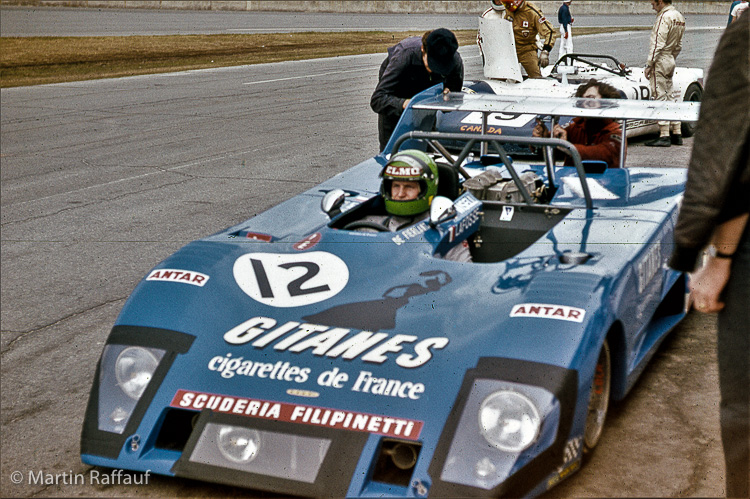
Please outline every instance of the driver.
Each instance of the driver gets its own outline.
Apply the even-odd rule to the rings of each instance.
[[[606,162],[608,167],[615,168],[621,167],[619,153],[622,142],[622,130],[619,122],[608,118],[585,118],[577,117],[564,126],[555,123],[552,133],[552,137],[567,141],[573,144],[583,160],[598,160]],[[591,79],[578,87],[574,97],[597,99],[621,99],[620,91],[611,85],[594,79]],[[543,123],[539,122],[532,132],[533,137],[549,137],[550,133]],[[568,155],[565,159],[565,166],[573,166],[572,158]]]
[[[431,203],[437,193],[438,177],[438,169],[433,159],[421,150],[409,149],[394,154],[384,168],[381,174],[382,179],[380,192],[385,204],[386,215],[368,215],[359,221],[370,223],[371,227],[362,227],[356,230],[369,231],[400,231],[423,220],[428,217]],[[463,262],[471,262],[468,242],[464,240],[445,254],[444,259]]]

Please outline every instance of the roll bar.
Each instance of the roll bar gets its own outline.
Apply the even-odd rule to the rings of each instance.
[[[550,162],[549,153],[555,147],[566,149],[572,158],[580,180],[587,210],[593,208],[593,203],[580,155],[572,143],[560,139],[514,136],[502,136],[486,134],[464,133],[452,133],[414,131],[401,135],[395,142],[391,154],[398,152],[402,144],[409,140],[423,140],[446,159],[450,164],[466,178],[471,177],[461,165],[477,142],[483,143],[494,148],[511,176],[516,186],[527,204],[533,203],[510,159],[501,144],[510,143],[542,147],[545,152],[545,158],[549,167]],[[441,140],[456,141],[465,141],[466,143],[458,156],[454,158],[440,142]],[[553,178],[548,175],[548,180],[552,186]]]

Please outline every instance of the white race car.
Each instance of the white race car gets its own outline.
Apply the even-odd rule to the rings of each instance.
[[[498,16],[486,15],[479,18],[479,35],[477,41],[483,58],[484,80],[465,82],[463,91],[467,93],[487,93],[499,95],[509,95],[549,97],[572,97],[578,86],[592,78],[609,84],[620,90],[623,98],[639,100],[649,100],[653,98],[643,68],[629,68],[614,57],[607,55],[577,54],[566,54],[554,66],[542,69],[543,79],[524,79],[516,54],[512,24]],[[438,130],[445,132],[469,132],[497,134],[529,135],[536,124],[537,115],[493,113],[483,119],[481,113],[470,113],[462,115],[455,113],[438,121]],[[674,72],[672,100],[700,102],[703,97],[703,69],[678,67]],[[626,135],[631,137],[658,132],[657,121],[636,120],[627,122]],[[689,138],[694,132],[696,122],[683,122],[682,135]],[[567,121],[562,117],[561,123]]]

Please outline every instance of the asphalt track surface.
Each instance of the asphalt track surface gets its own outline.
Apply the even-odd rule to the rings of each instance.
[[[2,332],[0,339],[1,421],[0,496],[247,496],[248,491],[187,480],[150,476],[147,485],[65,483],[65,475],[91,474],[79,458],[80,429],[95,367],[108,332],[130,291],[150,268],[188,242],[244,220],[320,182],[377,152],[376,117],[367,106],[382,54],[9,89],[0,91],[1,250]],[[551,497],[714,497],[723,495],[723,464],[719,434],[715,317],[691,313],[664,343],[626,401],[612,407],[602,440],[590,463],[547,495]],[[633,33],[614,40],[606,35],[576,39],[581,51],[616,46],[616,56],[629,64],[638,64],[649,33]],[[628,164],[686,166],[692,141],[688,139],[685,146],[654,150],[642,146],[642,140],[630,144]],[[721,31],[706,29],[694,31],[678,64],[707,68]],[[476,47],[463,47],[468,79],[482,75]],[[58,484],[32,483],[30,473],[59,474]]]

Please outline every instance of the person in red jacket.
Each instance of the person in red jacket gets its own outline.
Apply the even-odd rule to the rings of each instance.
[[[619,153],[622,139],[621,135],[622,131],[620,123],[611,119],[601,118],[583,118],[577,117],[564,126],[555,123],[552,133],[553,137],[571,142],[576,148],[582,160],[598,160],[606,162],[611,169],[620,167]],[[614,87],[606,83],[592,79],[577,88],[575,96],[584,98],[597,99],[603,98],[610,99],[621,99],[621,92]],[[539,123],[533,130],[532,135],[536,137],[549,137],[549,132],[543,124]],[[564,165],[569,166],[573,165],[571,156],[566,156]]]

